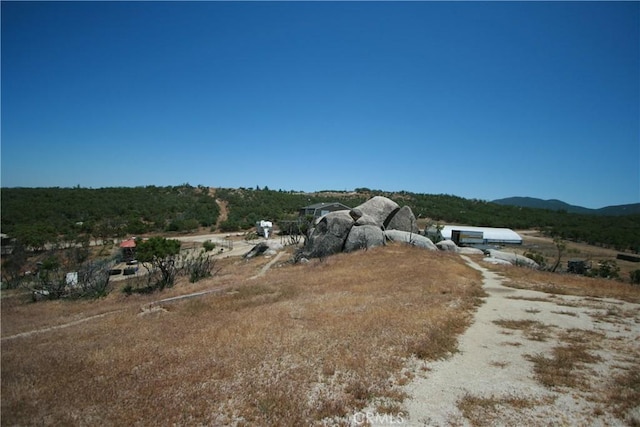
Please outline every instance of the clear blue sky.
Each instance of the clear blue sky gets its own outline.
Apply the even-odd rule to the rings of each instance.
[[[90,187],[189,184],[222,187],[265,187],[287,190],[349,190],[359,187],[437,194],[443,193],[486,200],[518,195],[560,200],[592,208],[640,201],[640,2],[346,2],[2,2],[1,67],[1,186],[76,186]]]

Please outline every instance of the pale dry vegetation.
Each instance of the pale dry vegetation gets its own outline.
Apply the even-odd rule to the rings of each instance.
[[[399,411],[405,396],[401,386],[410,380],[402,369],[409,358],[439,359],[456,351],[456,336],[465,330],[482,294],[480,274],[454,255],[401,246],[389,246],[372,250],[338,255],[307,264],[276,266],[259,279],[249,280],[268,260],[226,261],[220,275],[191,286],[183,282],[161,295],[124,295],[117,293],[96,302],[47,302],[36,304],[2,301],[2,423],[9,425],[55,424],[60,425],[308,425],[346,422],[348,415],[371,404],[380,412]],[[222,288],[221,292],[159,306],[159,310],[141,313],[140,308],[158,299],[208,288]],[[11,339],[13,334],[65,323],[72,319],[117,310],[122,310],[75,326]]]
[[[574,343],[569,345],[562,345],[554,347],[552,352],[551,357],[541,354],[529,355],[527,358],[534,363],[534,371],[538,380],[547,387],[568,387],[573,388],[577,387],[589,390],[589,384],[584,372],[580,368],[586,364],[599,363],[602,359],[598,356],[588,351],[588,346],[583,344]]]
[[[519,412],[533,408],[539,405],[552,403],[553,399],[548,398],[540,399],[534,399],[515,396],[477,396],[467,393],[456,404],[466,419],[474,426],[478,426],[501,425],[506,411],[515,411]],[[523,420],[522,423],[531,422],[531,419]]]
[[[594,329],[558,328],[540,328],[539,322],[532,320],[502,320],[494,322],[505,328],[521,330],[525,338],[532,339],[531,332],[542,329],[546,335],[546,340],[555,342],[549,351],[525,355],[525,359],[531,362],[535,379],[558,396],[570,394],[593,404],[593,417],[600,419],[617,420],[629,425],[640,425],[640,413],[637,406],[640,396],[640,348],[634,336],[640,318],[637,307],[620,301],[640,303],[640,288],[629,284],[568,274],[558,274],[514,268],[492,267],[506,277],[505,286],[547,292],[550,297],[506,297],[510,299],[547,303],[570,308],[572,310],[550,310],[551,314],[577,318],[581,312],[591,318]],[[461,403],[475,410],[476,420],[481,419],[478,411],[492,402],[470,400]],[[530,314],[536,314],[531,310],[524,310]]]
[[[553,327],[538,321],[532,320],[523,320],[502,319],[493,321],[493,323],[504,328],[514,330],[521,330],[526,338],[533,341],[541,341],[543,342],[548,340],[550,336],[550,331]]]
[[[593,278],[572,274],[562,274],[523,268],[513,268],[509,266],[504,266],[485,264],[490,269],[498,272],[506,278],[503,285],[520,289],[528,289],[558,295],[570,295],[600,298],[612,298],[634,303],[640,303],[640,286],[630,284],[607,279]]]

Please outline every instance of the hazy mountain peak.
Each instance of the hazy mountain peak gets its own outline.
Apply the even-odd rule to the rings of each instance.
[[[623,205],[609,206],[597,209],[592,209],[569,204],[560,200],[554,199],[545,200],[537,198],[516,196],[512,197],[494,200],[492,202],[497,204],[504,205],[559,211],[565,211],[569,213],[616,216],[623,215],[640,214],[640,203]]]

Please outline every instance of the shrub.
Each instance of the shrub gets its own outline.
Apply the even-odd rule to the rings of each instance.
[[[113,259],[104,259],[89,261],[80,264],[70,261],[75,252],[67,250],[65,253],[49,256],[40,264],[35,281],[25,285],[32,294],[34,300],[68,298],[95,298],[105,296],[108,291],[109,280],[111,275],[111,268],[115,263]],[[67,273],[76,273],[71,275]]]
[[[185,274],[189,276],[189,282],[194,283],[205,278],[215,275],[220,270],[216,268],[216,259],[209,255],[207,255],[204,250],[199,253],[197,257],[188,259],[183,262],[183,270]]]
[[[231,220],[228,220],[221,223],[220,228],[221,231],[226,232],[236,231],[240,230],[240,224],[235,221]]]
[[[198,228],[200,224],[196,219],[186,219],[182,220],[174,220],[169,223],[166,228],[166,231],[189,232]]]
[[[620,269],[615,261],[611,260],[607,260],[600,262],[598,268],[592,269],[591,274],[596,277],[607,278],[611,279],[619,277],[619,273]]]
[[[539,253],[534,251],[530,251],[532,252],[528,252],[524,253],[524,256],[536,262],[540,267],[544,268],[546,265],[546,261],[542,254]]]
[[[212,242],[209,240],[206,241],[202,243],[204,244],[202,245],[205,252],[209,252],[216,248],[216,244]]]
[[[146,263],[150,263],[154,269],[160,272],[160,276],[155,283],[151,283],[154,278],[149,268],[149,286],[153,289],[162,289],[173,286],[177,272],[176,262],[176,257],[180,251],[181,242],[177,240],[167,239],[160,237],[153,237],[145,241],[138,239],[136,252],[138,260],[147,268]]]

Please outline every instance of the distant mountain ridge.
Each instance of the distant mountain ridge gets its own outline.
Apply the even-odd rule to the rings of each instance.
[[[571,213],[594,215],[619,216],[624,215],[640,214],[640,203],[613,206],[609,206],[597,209],[592,209],[569,204],[556,199],[545,200],[536,198],[526,197],[510,197],[501,199],[493,200],[492,203],[504,205],[559,211],[564,211]]]

